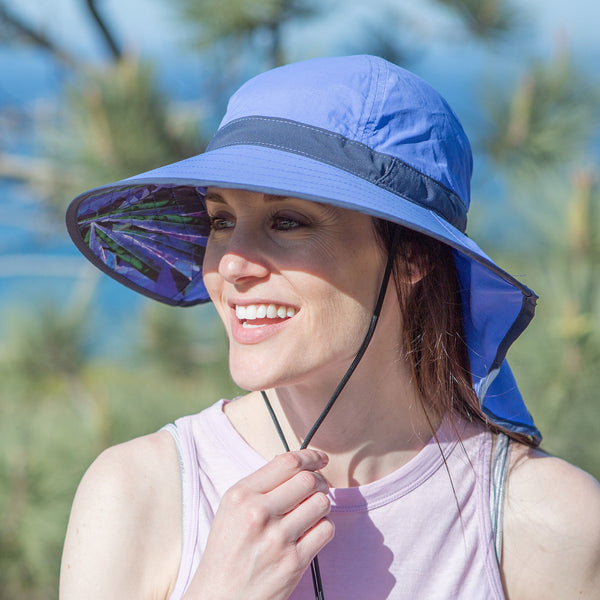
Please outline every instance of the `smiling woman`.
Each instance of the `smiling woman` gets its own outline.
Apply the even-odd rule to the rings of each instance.
[[[204,154],[82,194],[71,205],[66,218],[73,241],[94,264],[129,287],[162,302],[184,306],[212,300],[227,331],[231,376],[248,393],[167,425],[163,430],[106,451],[89,467],[75,498],[63,556],[60,598],[279,599],[428,599],[600,597],[600,494],[597,483],[583,472],[536,449],[542,439],[524,404],[504,356],[532,318],[537,296],[492,261],[465,233],[472,156],[464,130],[445,101],[421,79],[377,57],[359,56],[307,61],[269,71],[249,81],[231,98],[225,119]]]

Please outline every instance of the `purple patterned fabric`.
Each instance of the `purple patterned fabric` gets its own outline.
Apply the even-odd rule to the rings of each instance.
[[[76,221],[82,245],[79,249],[97,266],[116,275],[121,282],[154,298],[158,297],[171,304],[190,304],[209,300],[201,275],[201,267],[209,229],[209,222],[203,202],[204,188],[167,185],[134,185],[104,191],[100,189],[82,198],[77,208]]]

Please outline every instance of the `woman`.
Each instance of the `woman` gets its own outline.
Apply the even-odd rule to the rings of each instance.
[[[212,407],[153,434],[107,450],[94,462],[77,491],[66,540],[61,574],[61,598],[279,599],[486,598],[600,598],[600,493],[596,481],[579,470],[536,449],[540,439],[503,357],[534,314],[535,294],[499,268],[465,234],[472,158],[467,137],[446,102],[421,79],[376,57],[360,56],[306,61],[270,71],[249,81],[232,97],[223,123],[204,154],[85,194],[73,202],[66,217],[73,240],[91,261],[127,286],[171,305],[190,305],[212,299],[227,330],[231,376],[248,394]]]

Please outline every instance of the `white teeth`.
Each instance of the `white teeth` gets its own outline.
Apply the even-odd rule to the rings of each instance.
[[[244,321],[267,318],[272,319],[280,318],[281,319],[292,317],[296,314],[296,310],[294,307],[284,306],[278,306],[274,304],[251,304],[249,305],[236,305],[235,308],[236,317],[240,320]]]
[[[256,310],[256,318],[258,319],[262,319],[266,317],[267,315],[267,306],[262,304],[258,306]]]

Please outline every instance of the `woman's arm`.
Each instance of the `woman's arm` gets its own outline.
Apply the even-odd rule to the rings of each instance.
[[[583,600],[600,600],[600,485],[593,477],[564,461],[521,446],[516,446],[514,462],[508,481],[504,526],[504,544],[502,566],[508,600],[560,600],[575,598]]]
[[[78,488],[71,512],[63,554],[60,582],[60,600],[66,600],[167,599],[179,569],[181,537],[180,478],[176,451],[170,435],[165,432],[159,432],[109,449],[100,455],[88,470]]]
[[[170,435],[164,431],[106,450],[92,465],[81,482],[73,506],[66,539],[61,570],[60,600],[67,600],[142,600],[167,599],[174,586],[179,569],[181,537],[180,477],[176,452]],[[184,600],[282,600],[288,597],[315,555],[333,537],[333,525],[325,518],[330,509],[327,482],[316,471],[327,464],[327,457],[313,449],[279,455],[254,473],[235,484],[224,496],[217,511],[199,567]]]

